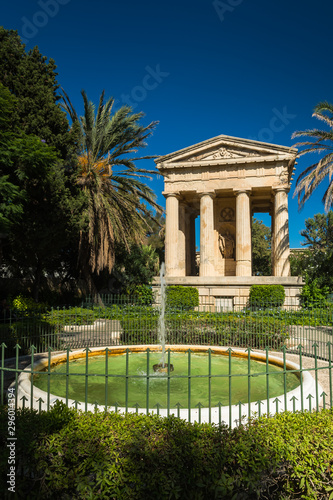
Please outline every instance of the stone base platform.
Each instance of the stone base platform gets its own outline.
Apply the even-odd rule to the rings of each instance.
[[[173,277],[166,277],[166,284],[173,286],[177,285],[194,287],[199,290],[200,308],[204,308],[208,307],[212,311],[241,309],[247,305],[251,285],[283,285],[285,290],[285,301],[284,306],[298,307],[300,294],[304,283],[301,277],[290,277],[250,276],[249,277],[233,276],[207,277],[199,276]],[[153,289],[157,294],[157,302],[159,302],[159,296],[160,280],[157,276],[153,281]]]

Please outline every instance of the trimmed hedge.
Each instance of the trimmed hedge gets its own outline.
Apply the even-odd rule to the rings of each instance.
[[[283,285],[252,285],[250,289],[249,300],[250,306],[267,307],[273,306],[274,307],[280,307],[283,305],[285,298],[285,291]]]
[[[199,293],[197,289],[193,287],[177,286],[168,286],[166,289],[166,305],[167,309],[192,310],[199,305]]]
[[[288,328],[285,322],[275,316],[259,317],[254,313],[226,313],[222,314],[184,311],[180,312],[167,313],[165,317],[165,323],[166,343],[171,344],[229,345],[262,349],[268,346],[278,350],[283,346],[288,335]],[[147,310],[146,314],[140,315],[124,315],[121,322],[123,330],[122,343],[130,345],[152,343],[156,343],[158,335],[158,316],[156,310],[154,315]]]
[[[282,413],[268,419],[264,417],[233,430],[206,424],[190,424],[173,416],[163,418],[153,415],[91,413],[83,414],[58,403],[48,412],[37,413],[29,410],[18,410],[16,414],[16,498],[51,499],[76,499],[87,498],[110,499],[206,499],[286,498],[329,499],[333,498],[333,410],[309,413]],[[7,443],[8,419],[6,407],[0,409],[0,464],[1,492],[7,493],[8,455]]]

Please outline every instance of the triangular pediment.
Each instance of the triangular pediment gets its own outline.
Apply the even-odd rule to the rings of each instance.
[[[200,165],[247,162],[252,162],[284,160],[295,160],[297,153],[297,149],[246,139],[242,139],[224,135],[221,135],[216,137],[160,157],[155,161],[158,168],[181,167],[192,165]]]

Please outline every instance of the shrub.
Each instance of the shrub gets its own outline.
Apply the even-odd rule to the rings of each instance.
[[[326,286],[320,287],[318,284],[318,279],[316,278],[311,281],[307,275],[306,277],[306,283],[303,288],[301,294],[301,302],[304,307],[324,306],[327,305],[327,297],[330,289]]]
[[[153,300],[153,292],[151,286],[147,285],[137,285],[130,289],[130,291],[132,296],[135,300],[137,304],[142,305],[148,305],[152,304]]]
[[[168,286],[166,290],[166,308],[171,309],[192,310],[199,305],[199,293],[197,289],[193,287],[177,286]]]
[[[34,301],[31,297],[26,297],[20,294],[13,299],[11,301],[11,308],[15,311],[22,314],[23,313],[29,314],[31,312],[43,311],[46,309],[47,305],[44,303],[38,303]]]
[[[273,306],[274,307],[280,307],[284,304],[285,294],[284,287],[281,285],[252,285],[250,289],[249,300],[250,306],[267,307]]]
[[[46,351],[49,346],[55,349],[59,348],[57,335],[55,335],[55,328],[46,321],[38,314],[34,317],[30,315],[29,317],[23,317],[10,323],[0,325],[0,335],[1,341],[5,343],[6,347],[5,353],[6,357],[14,356],[16,352],[15,347],[17,343],[20,347],[19,354],[23,355],[31,353],[31,346],[34,345],[36,349],[36,352],[41,352]]]
[[[49,323],[57,327],[57,331],[62,331],[64,325],[76,325],[93,324],[94,320],[99,317],[97,311],[101,312],[99,308],[94,309],[75,307],[68,309],[52,309],[45,317]]]
[[[166,344],[176,344],[229,345],[243,347],[264,348],[268,346],[278,349],[283,346],[288,335],[286,322],[275,315],[264,316],[264,312],[260,310],[260,316],[250,312],[246,313],[227,313],[221,314],[202,312],[180,311],[168,311],[165,317]],[[123,331],[122,342],[129,344],[157,343],[158,321],[158,311],[147,308],[144,314],[124,314],[121,320]]]
[[[279,499],[284,498],[331,499],[333,490],[333,410],[309,413],[281,413],[269,418],[262,418],[231,430],[224,426],[219,427],[207,424],[188,423],[173,416],[166,418],[150,415],[107,413],[81,414],[58,403],[48,413],[23,410],[16,411],[16,490],[18,498],[82,498],[161,499],[260,498]],[[0,465],[1,491],[7,492],[8,456],[8,414],[3,406],[0,410]]]
[[[139,344],[148,344],[157,342],[158,320],[158,314],[141,314],[139,315],[124,315],[121,320],[121,323],[123,331],[121,339],[124,344],[132,345]]]

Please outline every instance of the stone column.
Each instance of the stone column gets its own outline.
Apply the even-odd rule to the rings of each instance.
[[[179,202],[178,197],[175,193],[166,194],[166,220],[165,243],[165,256],[166,276],[179,276],[178,263],[178,244],[179,222]]]
[[[272,206],[270,211],[271,219],[271,274],[273,277],[274,273],[274,193],[273,195],[272,202]]]
[[[179,271],[178,276],[186,276],[186,245],[187,241],[186,234],[186,204],[180,201],[179,206],[179,222],[178,245],[178,267]]]
[[[288,188],[277,188],[273,190],[274,194],[274,232],[273,245],[274,259],[273,276],[289,276],[290,272],[289,253],[290,253],[289,240],[288,204]]]
[[[214,201],[215,193],[202,193],[200,199],[200,267],[199,276],[215,276],[214,255]]]
[[[195,217],[191,210],[192,209],[188,209],[186,213],[186,272],[186,276],[194,275],[195,267]]]
[[[251,234],[251,224],[250,201],[249,190],[246,189],[242,190],[236,190],[236,276],[252,276],[252,257]]]
[[[191,227],[190,232],[191,232],[190,236],[191,256],[191,275],[195,276],[196,275],[197,275],[196,252],[196,234],[195,225],[196,217],[195,215],[191,215]],[[198,273],[199,275],[199,270]]]

